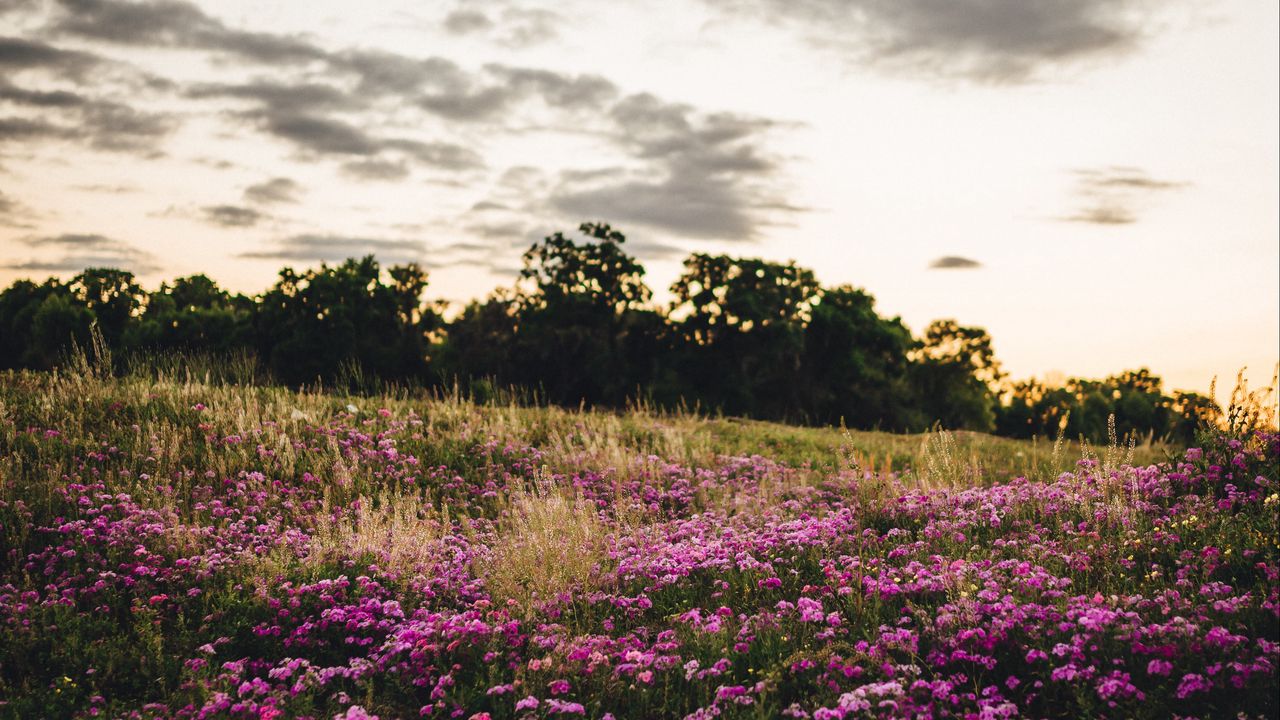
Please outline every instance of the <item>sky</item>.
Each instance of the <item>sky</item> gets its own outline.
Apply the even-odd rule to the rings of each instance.
[[[625,232],[660,302],[692,251],[797,261],[827,285],[850,284],[870,290],[882,315],[899,316],[917,333],[938,317],[987,328],[1006,371],[1016,378],[1099,377],[1144,365],[1173,388],[1206,391],[1214,375],[1226,386],[1246,364],[1255,386],[1269,380],[1280,353],[1280,16],[1276,3],[1251,0],[559,0],[395,1],[0,0],[0,286],[19,278],[70,277],[89,265],[123,267],[153,289],[164,279],[204,272],[231,290],[256,293],[269,286],[282,266],[301,268],[372,253],[385,263],[418,262],[431,270],[430,296],[462,303],[513,283],[523,250],[550,232],[602,220]]]

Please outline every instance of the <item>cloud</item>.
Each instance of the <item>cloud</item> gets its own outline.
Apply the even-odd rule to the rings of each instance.
[[[1106,168],[1080,169],[1074,172],[1079,176],[1081,185],[1094,191],[1105,190],[1127,190],[1152,191],[1176,189],[1184,187],[1188,184],[1184,182],[1161,180],[1152,178],[1139,168],[1128,166],[1111,166]]]
[[[244,83],[209,83],[196,85],[186,92],[189,97],[200,99],[213,98],[227,98],[251,100],[270,108],[272,112],[293,113],[338,109],[357,109],[363,105],[352,94],[329,84],[313,82],[283,83],[276,81],[255,81]]]
[[[276,136],[290,141],[306,149],[320,154],[373,155],[379,150],[377,141],[356,126],[342,121],[313,115],[265,112],[258,116],[263,129]]]
[[[521,48],[551,42],[559,38],[560,33],[559,28],[564,20],[562,16],[552,11],[540,8],[532,8],[510,7],[503,12],[497,39],[499,43],[510,47]]]
[[[298,203],[302,187],[295,181],[286,177],[277,177],[247,187],[243,194],[245,200],[252,203],[263,204],[275,204]]]
[[[74,78],[81,78],[91,69],[100,64],[101,58],[87,52],[62,49],[41,41],[10,37],[0,36],[0,66],[7,74],[25,70],[47,70],[59,76]]]
[[[981,263],[973,259],[957,256],[943,256],[932,261],[929,265],[930,269],[974,269],[982,267]]]
[[[348,176],[362,180],[383,181],[396,181],[406,179],[409,175],[409,169],[406,163],[402,161],[395,162],[377,159],[345,163],[341,169]]]
[[[203,208],[203,219],[211,224],[229,228],[243,228],[255,225],[266,217],[260,212],[251,208],[232,205],[216,205]]]
[[[749,15],[770,23],[787,22],[812,44],[842,52],[856,61],[891,70],[936,77],[960,77],[981,82],[1014,83],[1035,80],[1052,68],[1122,55],[1139,47],[1159,5],[1151,0],[801,0],[703,0],[713,7],[739,16]]]
[[[426,142],[414,139],[381,137],[361,126],[335,116],[335,112],[356,113],[366,109],[367,101],[327,83],[305,82],[290,84],[272,80],[233,84],[204,84],[191,89],[186,95],[195,98],[232,98],[252,101],[255,107],[240,114],[264,131],[318,155],[340,155],[370,157],[368,161],[350,162],[343,166],[350,175],[364,179],[408,176],[408,169],[403,161],[372,158],[388,150],[398,152],[427,166],[448,170],[463,170],[482,166],[482,160],[473,150],[448,142]],[[383,77],[374,84],[407,82],[406,78],[395,80]]]
[[[36,91],[24,89],[0,79],[0,101],[8,102],[17,105],[45,108],[74,108],[81,107],[87,103],[87,99],[80,95],[69,91],[60,90],[50,91]]]
[[[687,237],[728,240],[753,240],[770,216],[800,211],[787,203],[773,183],[778,164],[762,150],[763,136],[776,125],[769,120],[725,113],[699,114],[687,105],[666,102],[646,93],[626,97],[612,108],[609,114],[615,125],[613,141],[645,165],[639,170],[623,167],[597,169],[586,173],[564,173],[549,203],[560,212],[580,218],[608,218],[616,222],[633,223]]]
[[[27,221],[35,214],[28,206],[12,196],[0,191],[0,227],[28,229],[32,226]]]
[[[115,0],[59,0],[63,14],[54,24],[54,32],[88,39],[125,45],[210,50],[245,60],[269,64],[288,63],[303,63],[326,58],[324,50],[298,36],[243,31],[231,28],[192,4],[175,0],[146,0],[139,2]]]
[[[159,269],[152,254],[119,240],[98,234],[82,233],[64,233],[66,234],[21,238],[20,242],[40,253],[53,252],[56,257],[38,257],[25,261],[11,263],[3,266],[10,269],[52,272],[77,272],[92,267],[110,267],[141,273],[151,272]]]
[[[1073,214],[1064,218],[1067,221],[1103,225],[1124,225],[1136,222],[1137,218],[1133,211],[1128,208],[1118,204],[1109,204],[1103,203],[1084,208]]]
[[[207,69],[204,82],[147,80],[141,87],[163,94],[163,114],[131,97],[128,106],[84,85],[30,89],[0,80],[0,101],[24,111],[0,118],[0,140],[80,140],[92,148],[155,155],[182,118],[198,114],[252,129],[298,150],[296,159],[331,162],[341,175],[356,181],[401,181],[421,168],[458,174],[470,183],[487,166],[474,137],[521,132],[557,132],[592,138],[605,145],[606,158],[588,167],[548,167],[518,190],[512,173],[494,181],[494,197],[480,199],[513,209],[490,226],[514,219],[527,222],[534,214],[606,219],[687,237],[746,241],[758,237],[762,228],[801,210],[786,201],[779,158],[767,151],[768,137],[782,125],[766,118],[703,111],[646,94],[624,95],[611,80],[593,73],[576,74],[502,63],[465,68],[443,57],[414,57],[368,48],[328,48],[309,36],[241,30],[210,14],[213,6],[177,0],[49,0],[44,36],[134,48],[156,48],[193,54]],[[527,44],[553,38],[565,19],[555,12],[508,0],[490,0],[482,5],[458,5],[444,21],[449,32],[478,33],[498,43]],[[202,207],[202,219],[225,227],[249,227],[263,220],[262,206],[298,201],[298,188],[283,177],[245,188],[242,203]],[[0,43],[0,62],[35,67],[113,62],[31,41]],[[304,243],[286,238],[273,245],[273,252],[304,253]],[[309,247],[329,248],[335,238],[311,235]]]
[[[76,140],[98,150],[156,154],[161,142],[176,126],[176,119],[168,114],[143,111],[118,102],[95,99],[68,91],[34,91],[0,80],[0,102],[39,110],[38,119],[14,116],[0,120],[0,142],[10,139],[45,138]]]
[[[1075,191],[1079,206],[1075,212],[1060,218],[1064,221],[1113,226],[1132,224],[1138,221],[1138,209],[1158,194],[1187,187],[1188,183],[1153,178],[1141,169],[1130,166],[1110,166],[1101,168],[1079,169],[1073,171],[1077,179]]]
[[[79,191],[114,195],[141,192],[138,186],[126,183],[88,183],[71,186],[72,188]]]
[[[89,145],[97,149],[114,151],[139,152],[150,155],[158,154],[159,141],[166,137],[176,126],[176,120],[170,115],[143,111],[115,102],[96,101],[83,107],[78,132],[87,136]]]
[[[402,139],[387,139],[382,142],[383,147],[401,152],[427,165],[450,170],[464,170],[482,167],[484,163],[480,155],[471,149],[457,144],[442,142],[426,142]]]
[[[614,83],[599,75],[586,74],[573,76],[545,70],[515,67],[498,64],[489,64],[485,69],[497,78],[508,91],[519,97],[538,97],[550,107],[567,109],[596,108],[605,104],[617,94],[617,88]]]
[[[44,120],[36,120],[20,117],[8,116],[10,117],[0,117],[0,143],[11,141],[22,141],[45,138],[58,138],[68,136],[69,130]]]
[[[358,258],[372,254],[385,263],[421,262],[425,255],[425,246],[420,241],[394,239],[311,234],[300,234],[271,241],[266,248],[239,254],[242,258],[314,262],[339,262],[348,258]]]
[[[443,23],[446,30],[452,34],[463,35],[489,30],[494,26],[493,22],[484,12],[468,9],[459,9],[451,12],[447,15]]]
[[[472,5],[461,6],[446,15],[442,24],[447,33],[458,36],[483,36],[499,44],[514,48],[524,48],[556,40],[560,34],[559,28],[564,22],[564,17],[553,11],[542,8],[526,7],[499,2],[492,3],[493,7],[487,12]]]

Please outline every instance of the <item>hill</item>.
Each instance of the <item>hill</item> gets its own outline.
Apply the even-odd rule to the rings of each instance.
[[[1259,432],[1206,435],[1199,447],[1078,448],[973,434],[892,435],[653,412],[572,412],[398,392],[364,396],[218,383],[179,374],[109,378],[86,366],[77,372],[0,374],[0,716],[23,717],[660,717],[1062,717],[1275,716],[1280,656],[1276,487],[1280,438]]]

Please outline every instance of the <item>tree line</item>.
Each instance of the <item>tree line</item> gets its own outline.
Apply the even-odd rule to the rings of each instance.
[[[686,259],[667,307],[654,306],[642,264],[624,251],[625,236],[605,223],[584,223],[580,241],[556,232],[526,251],[518,283],[471,302],[450,320],[443,303],[425,300],[428,274],[416,263],[383,267],[371,256],[298,272],[284,267],[273,287],[256,296],[228,293],[203,274],[179,278],[148,293],[123,269],[88,269],[67,282],[19,280],[0,293],[0,367],[48,369],[63,361],[72,347],[88,347],[94,327],[116,358],[149,357],[171,353],[223,356],[250,354],[280,382],[293,385],[367,378],[462,388],[482,398],[502,388],[524,388],[546,403],[622,408],[631,401],[763,419],[899,431],[921,431],[937,425],[1021,437],[1058,435],[1106,441],[1111,414],[1120,434],[1131,432],[1190,442],[1200,419],[1217,410],[1210,399],[1194,393],[1164,393],[1160,379],[1143,368],[1099,380],[1073,379],[1053,388],[1036,381],[1011,382],[1002,371],[987,331],[940,319],[915,338],[899,318],[881,317],[870,294],[850,285],[823,287],[811,271],[789,262],[696,253]]]

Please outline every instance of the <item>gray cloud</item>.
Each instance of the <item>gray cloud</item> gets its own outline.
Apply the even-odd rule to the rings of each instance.
[[[61,49],[44,42],[19,38],[0,36],[0,67],[9,72],[34,69],[48,70],[60,76],[76,78],[82,77],[86,72],[100,63],[101,59],[94,55],[86,52]]]
[[[28,206],[12,196],[0,191],[0,226],[14,228],[27,229],[31,227],[28,221],[34,213]]]
[[[427,86],[458,87],[465,85],[469,80],[467,73],[452,61],[438,57],[419,59],[377,50],[358,49],[341,52],[329,58],[330,66],[336,70],[356,76],[358,82],[357,91],[361,94],[372,97],[391,96],[407,98],[417,93]]]
[[[231,27],[194,3],[177,0],[50,0],[56,8],[45,33],[133,47],[170,48],[197,52],[214,62],[229,58],[253,69],[254,77],[244,81],[178,85],[148,84],[179,99],[216,101],[234,108],[221,114],[299,149],[303,158],[332,160],[343,175],[358,180],[404,180],[418,166],[458,173],[485,168],[484,158],[469,144],[417,138],[402,130],[431,113],[456,130],[475,123],[508,132],[533,118],[532,130],[585,132],[601,137],[624,155],[609,166],[540,174],[537,185],[514,197],[511,176],[497,181],[494,201],[512,209],[511,218],[549,212],[581,218],[604,218],[695,238],[753,240],[764,225],[799,209],[787,203],[779,184],[779,160],[766,150],[766,137],[780,125],[768,119],[724,113],[712,114],[645,94],[622,97],[615,83],[599,75],[566,73],[495,63],[471,71],[441,57],[416,58],[373,49],[327,49],[306,36],[252,32]],[[85,96],[80,90],[25,89],[6,82],[0,86],[0,100],[30,109],[29,114],[0,119],[0,139],[83,138],[91,147],[107,150],[155,153],[180,118]],[[484,32],[490,40],[520,44],[552,38],[563,18],[550,11],[499,0],[479,7],[460,7],[445,21],[456,32]],[[232,205],[204,208],[205,221],[241,228],[259,221],[254,205],[296,201],[296,187],[263,184],[245,189],[246,208]],[[49,46],[17,42],[6,45],[10,63],[26,66],[96,62]],[[57,109],[57,117],[32,116],[37,108]]]
[[[1076,211],[1059,219],[1064,221],[1113,226],[1132,224],[1138,221],[1138,210],[1158,194],[1187,187],[1187,183],[1153,178],[1141,169],[1129,166],[1110,166],[1102,168],[1078,169],[1074,171],[1077,181],[1075,192],[1079,206]]]
[[[67,129],[43,120],[36,120],[20,117],[8,116],[10,117],[0,117],[0,144],[10,141],[24,141],[29,140],[65,137],[68,133]]]
[[[115,102],[96,101],[84,107],[78,132],[86,134],[91,147],[104,150],[138,152],[152,155],[157,154],[159,142],[176,127],[176,121],[171,115],[146,112]]]
[[[1073,214],[1064,218],[1067,221],[1103,225],[1122,225],[1135,223],[1137,219],[1136,215],[1129,208],[1115,204],[1099,204],[1084,208]]]
[[[407,164],[402,161],[390,161],[378,159],[367,160],[344,163],[341,168],[344,173],[351,177],[363,180],[380,181],[395,181],[402,180],[408,177],[410,173]]]
[[[545,70],[514,67],[491,63],[485,68],[497,78],[508,91],[520,97],[538,97],[549,106],[568,109],[583,108],[598,108],[613,98],[618,92],[614,83],[598,75],[581,75],[573,76]]]
[[[722,180],[708,182],[706,177],[685,177],[672,176],[652,181],[635,180],[598,187],[577,188],[573,186],[562,187],[552,198],[552,205],[561,212],[581,218],[607,218],[620,223],[634,223],[693,237],[711,239],[748,240],[754,235],[755,225],[749,215],[746,198],[742,197],[732,182]]]
[[[292,112],[296,113],[337,109],[355,109],[361,107],[361,103],[351,94],[329,84],[309,82],[291,84],[274,81],[256,81],[240,84],[200,84],[190,89],[187,93],[192,98],[229,98],[251,100],[271,108],[275,112]]]
[[[1112,166],[1104,168],[1079,169],[1075,171],[1082,188],[1089,191],[1122,190],[1152,191],[1176,189],[1188,186],[1185,182],[1161,180],[1150,177],[1144,170],[1130,166]]]
[[[126,194],[139,192],[140,188],[134,185],[123,183],[94,183],[90,184],[83,184],[72,186],[77,191],[107,194]]]
[[[425,165],[448,170],[462,170],[482,166],[482,160],[474,151],[452,143],[421,141],[403,138],[382,138],[353,123],[335,116],[334,112],[357,113],[368,108],[368,100],[325,83],[307,82],[292,84],[275,81],[256,81],[242,84],[204,84],[191,89],[187,96],[198,98],[233,98],[251,101],[256,107],[242,113],[267,133],[291,142],[309,152],[321,155],[342,155],[370,157],[367,161],[348,162],[343,168],[352,176],[366,179],[408,176],[408,169],[402,160],[375,159],[371,157],[388,150],[396,151]],[[377,76],[373,65],[363,67],[376,90],[403,83],[413,88],[412,73]],[[369,56],[362,56],[364,64],[373,62]]]
[[[972,259],[959,256],[943,256],[932,261],[929,266],[932,269],[974,269],[982,267],[981,263]]]
[[[111,267],[141,273],[151,272],[159,269],[153,255],[122,241],[98,234],[68,233],[57,235],[20,238],[20,242],[32,248],[39,254],[56,253],[56,257],[39,257],[3,266],[10,269],[52,272],[76,272],[92,267]]]
[[[202,208],[202,216],[205,221],[218,226],[232,228],[243,228],[255,225],[266,217],[260,212],[251,208],[232,205],[216,205]]]
[[[438,61],[421,77],[417,86],[423,89],[416,102],[423,109],[453,121],[479,122],[507,116],[516,104],[536,98],[551,108],[567,110],[597,107],[612,98],[618,92],[613,83],[597,75],[568,75],[545,70],[522,68],[499,64],[486,65],[483,73],[468,73],[447,61]]]
[[[451,12],[446,16],[443,24],[446,30],[453,34],[462,35],[489,30],[495,23],[484,13],[476,10],[466,9],[459,9]]]
[[[555,12],[540,8],[509,7],[503,12],[497,39],[500,44],[520,48],[551,42],[559,38],[559,26],[564,22],[564,18]]]
[[[307,150],[321,154],[356,155],[373,155],[379,151],[378,142],[356,126],[346,122],[330,118],[305,114],[277,113],[269,111],[256,115],[262,128],[271,134],[290,141]]]
[[[1101,59],[1129,52],[1139,45],[1157,4],[1149,0],[703,0],[714,7],[734,13],[752,15],[772,23],[786,20],[813,44],[842,51],[854,59],[893,70],[938,77],[962,77],[984,82],[1022,82],[1036,79],[1048,68]]]
[[[298,202],[302,188],[296,181],[285,177],[277,177],[250,186],[245,189],[243,195],[246,201],[259,204],[275,204],[294,203]]]
[[[559,28],[565,19],[556,12],[541,8],[527,7],[499,2],[490,4],[488,11],[477,8],[474,4],[459,7],[446,15],[442,24],[445,30],[451,34],[462,36],[482,36],[499,44],[515,48],[522,48],[553,41],[559,37]]]
[[[775,127],[772,121],[724,113],[704,115],[685,105],[669,103],[647,94],[627,96],[613,107],[609,114],[616,126],[614,141],[648,166],[640,171],[612,168],[564,174],[549,203],[560,212],[583,218],[608,218],[618,222],[629,222],[690,237],[729,240],[752,240],[767,220],[762,208],[788,213],[800,210],[787,204],[781,192],[772,186],[777,164],[762,151],[763,134]]]
[[[49,91],[35,91],[22,88],[0,79],[0,101],[21,105],[44,108],[74,108],[81,107],[88,102],[86,98],[73,92],[61,90]]]
[[[423,164],[451,170],[463,170],[483,167],[483,161],[479,154],[469,148],[457,144],[441,142],[425,142],[402,139],[389,139],[382,142],[385,148],[396,150],[416,159]]]
[[[156,153],[160,142],[176,127],[176,120],[169,114],[147,112],[116,102],[91,98],[69,91],[34,91],[0,80],[0,102],[39,110],[38,119],[13,116],[0,120],[0,143],[7,139],[56,138],[76,140],[96,149],[151,154]]]
[[[506,110],[513,99],[513,95],[508,88],[492,86],[475,88],[454,88],[437,91],[422,96],[419,100],[420,107],[448,119],[458,121],[471,121],[488,119]]]
[[[326,58],[326,52],[301,37],[243,31],[231,28],[192,4],[175,0],[146,0],[139,2],[126,2],[118,0],[59,0],[63,15],[53,24],[56,32],[95,40],[127,45],[211,50],[250,61],[266,63],[303,63]]]
[[[264,259],[312,262],[338,262],[348,258],[357,258],[371,254],[376,256],[380,261],[390,263],[413,262],[421,261],[425,255],[425,247],[420,241],[333,235],[301,234],[274,240],[263,249],[242,253],[240,257],[255,259]]]

